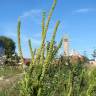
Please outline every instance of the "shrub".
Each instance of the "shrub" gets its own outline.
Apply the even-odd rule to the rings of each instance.
[[[62,57],[57,61],[55,59],[55,56],[57,53],[62,44],[62,38],[59,44],[56,48],[55,51],[53,50],[56,33],[57,30],[59,25],[60,21],[57,21],[55,26],[54,30],[49,46],[48,51],[46,47],[46,41],[45,43],[46,36],[51,18],[53,12],[56,5],[56,1],[58,0],[54,0],[54,2],[48,16],[47,22],[45,24],[45,12],[43,12],[42,19],[42,39],[40,47],[37,50],[34,55],[34,52],[31,45],[31,40],[29,40],[29,47],[31,55],[31,63],[27,70],[26,71],[23,67],[24,61],[21,48],[20,33],[20,27],[21,23],[19,18],[18,25],[18,41],[19,53],[22,63],[22,67],[24,71],[24,76],[22,80],[21,82],[20,80],[20,96],[96,96],[96,69],[90,70],[89,70],[84,66],[83,65],[84,63],[79,61],[77,57],[76,60],[78,61],[73,60],[74,62],[72,62],[71,62],[69,57]],[[70,64],[73,63],[74,63],[75,61],[76,64]],[[56,62],[58,61],[58,62],[56,65]],[[52,61],[56,61],[54,62]]]
[[[59,44],[55,50],[54,54],[53,55],[53,50],[55,38],[56,34],[60,21],[57,21],[54,29],[52,37],[50,43],[49,49],[47,53],[48,54],[45,54],[46,50],[45,46],[44,46],[46,43],[45,44],[46,36],[48,29],[52,14],[56,5],[56,1],[58,0],[54,0],[51,10],[50,10],[46,24],[45,23],[45,12],[43,12],[42,19],[42,39],[41,43],[40,48],[39,47],[36,53],[36,56],[34,56],[34,54],[33,50],[31,46],[31,40],[29,40],[29,46],[32,59],[31,63],[28,70],[27,69],[27,73],[24,69],[24,78],[21,82],[21,86],[20,95],[23,96],[41,96],[42,90],[43,92],[44,83],[43,81],[45,77],[45,74],[54,58],[54,57],[58,51],[62,44],[62,38]],[[19,54],[21,58],[22,62],[22,69],[23,67],[24,62],[21,48],[20,35],[20,27],[21,23],[19,18],[18,25],[18,40]]]

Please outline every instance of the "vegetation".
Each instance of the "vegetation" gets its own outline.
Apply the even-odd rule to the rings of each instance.
[[[93,55],[94,60],[96,60],[96,48],[93,52],[92,57]]]
[[[0,67],[0,77],[3,77],[1,76],[6,77],[10,77],[15,75],[21,73],[21,71],[18,67],[14,66],[16,67],[12,66],[2,66],[4,67]],[[17,70],[18,70],[18,71],[17,72]]]
[[[42,40],[40,48],[39,47],[35,55],[31,45],[31,40],[29,40],[29,46],[32,59],[31,63],[28,69],[27,70],[23,69],[24,71],[24,77],[22,81],[20,83],[20,96],[95,96],[96,94],[96,73],[96,69],[89,70],[84,64],[85,60],[83,63],[78,57],[77,59],[66,57],[62,57],[58,60],[55,59],[55,56],[57,53],[62,44],[62,38],[59,44],[56,48],[54,52],[53,48],[54,50],[54,44],[55,40],[56,32],[58,28],[60,21],[57,21],[55,26],[53,34],[51,40],[49,44],[49,47],[46,48],[46,41],[45,43],[46,36],[51,18],[53,12],[56,5],[56,1],[58,0],[54,0],[54,2],[48,16],[46,24],[45,21],[45,12],[43,13],[42,20]],[[23,58],[20,41],[20,21],[19,19],[18,24],[18,44],[20,56],[21,56],[22,64],[23,66]],[[72,60],[77,62],[72,62]]]
[[[42,92],[43,86],[44,81],[43,83],[43,81],[45,76],[45,74],[48,69],[48,68],[52,62],[52,61],[54,58],[54,57],[58,51],[62,44],[62,38],[54,53],[52,52],[53,50],[56,33],[57,30],[59,25],[60,21],[57,21],[55,26],[51,41],[50,42],[49,50],[48,51],[46,55],[45,56],[46,49],[44,45],[46,44],[45,42],[46,36],[48,29],[51,17],[53,12],[56,5],[56,0],[54,0],[54,2],[50,11],[48,17],[46,24],[45,23],[45,12],[43,12],[42,21],[42,40],[40,48],[38,48],[38,50],[36,54],[36,56],[34,56],[33,50],[31,46],[31,40],[29,40],[29,46],[32,59],[32,61],[28,70],[26,71],[28,72],[23,71],[25,72],[24,80],[22,80],[21,85],[20,95],[23,96],[40,96]],[[22,52],[20,42],[20,20],[18,23],[19,28],[18,26],[18,43],[19,51],[21,58],[22,62],[23,61],[22,57],[23,59]]]
[[[18,86],[18,82],[22,77],[22,73],[21,75],[22,71],[19,67],[15,66],[2,66],[4,67],[0,67],[0,96],[18,96],[19,90]]]
[[[0,42],[3,44],[4,48],[5,54],[8,58],[12,56],[12,54],[16,53],[15,52],[15,42],[11,39],[7,37],[3,36],[0,36]]]
[[[58,27],[60,23],[60,21],[57,21],[53,32],[52,37],[50,41],[46,42],[46,36],[49,26],[52,15],[56,5],[57,0],[54,0],[52,7],[50,11],[47,19],[45,23],[46,16],[44,11],[42,15],[42,39],[40,47],[37,49],[33,49],[32,44],[30,39],[28,40],[30,53],[31,55],[31,62],[29,66],[25,69],[23,65],[24,65],[24,61],[23,54],[21,46],[21,34],[20,30],[21,24],[20,17],[18,21],[18,27],[17,25],[18,31],[18,48],[19,54],[21,61],[22,64],[21,67],[23,71],[22,77],[21,75],[20,75],[21,79],[18,80],[14,82],[11,84],[11,86],[7,87],[8,90],[4,90],[0,92],[0,96],[96,96],[96,70],[95,66],[94,68],[85,63],[89,62],[88,61],[88,59],[86,56],[82,56],[82,58],[77,56],[62,56],[57,59],[55,57],[58,52],[59,48],[63,45],[62,44],[63,39],[61,37],[61,40],[57,46],[55,43],[55,38]],[[11,70],[9,71],[5,71],[10,74],[11,74],[12,71],[14,74],[11,75],[16,75],[18,74]],[[4,72],[0,70],[1,74],[0,74],[2,77],[2,74],[6,76],[6,74],[2,73]],[[14,83],[16,87],[12,86],[12,85]],[[20,70],[20,74],[21,73],[22,71]]]

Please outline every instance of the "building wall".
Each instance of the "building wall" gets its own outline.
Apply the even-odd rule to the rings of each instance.
[[[69,54],[69,43],[68,39],[64,39],[64,55],[68,56]]]

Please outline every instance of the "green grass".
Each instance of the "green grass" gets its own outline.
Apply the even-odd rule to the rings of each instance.
[[[44,79],[44,84],[43,89],[45,90],[42,90],[42,95],[40,96],[68,96],[64,93],[66,92],[64,88],[65,84],[66,84],[66,88],[67,88],[69,75],[68,74],[69,70],[68,66],[63,63],[62,61],[62,63],[58,62],[61,64],[57,65],[59,64],[51,64],[50,68],[49,66],[47,73],[46,71],[46,75]],[[9,78],[9,83],[8,83],[4,81],[6,80],[0,81],[0,85],[2,88],[2,90],[0,90],[0,96],[19,96],[20,86],[18,83],[22,78],[22,70],[21,72],[20,68],[6,66],[6,67],[3,68],[5,69],[0,70],[0,74],[1,76],[5,76],[5,79],[8,78]],[[90,96],[95,96],[96,92],[96,88],[95,87],[96,87],[93,80],[95,79],[96,75],[96,71],[91,71],[94,69],[88,68],[84,73],[84,81],[83,83],[87,85],[81,85],[83,86],[82,93],[81,91],[82,95],[80,96],[87,96],[89,95],[85,95],[87,90],[88,90],[88,92],[92,91]],[[77,75],[79,74],[78,72],[80,71],[80,67],[79,66],[74,66],[74,71]],[[77,82],[76,84],[76,88],[74,92],[75,92],[79,91],[76,89],[80,86],[78,86],[79,83],[78,82],[79,77],[77,76],[77,80],[76,78],[77,81],[74,81],[75,82]],[[87,89],[89,88],[90,84],[94,84],[94,89],[93,88],[89,90]],[[92,72],[91,74],[90,76],[90,72]],[[76,95],[75,95],[73,96],[78,96]],[[47,94],[49,93],[50,95]],[[79,67],[79,71],[78,68]],[[80,73],[81,75],[81,72]]]
[[[1,76],[8,77],[13,76],[22,72],[20,68],[15,66],[3,66],[5,67],[0,67],[0,78]]]

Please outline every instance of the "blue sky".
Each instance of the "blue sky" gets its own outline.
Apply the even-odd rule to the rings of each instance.
[[[74,49],[78,51],[82,54],[83,54],[85,50],[88,56],[91,56],[93,49],[95,49],[96,47],[96,0],[58,0],[56,8],[54,12],[48,32],[47,36],[47,40],[49,40],[52,34],[55,23],[58,20],[62,21],[61,22],[57,32],[56,41],[59,42],[61,37],[66,33],[69,35],[70,41],[70,50]],[[40,45],[41,35],[41,22],[42,16],[41,18],[42,10],[44,10],[47,12],[47,16],[53,0],[0,0],[0,35],[11,37],[16,43],[17,46],[17,21],[19,16],[21,17],[22,27],[21,25],[22,44],[23,53],[25,57],[29,57],[30,56],[29,52],[28,43],[28,39],[31,38],[33,47],[36,48]],[[60,48],[60,53],[63,53],[63,45],[61,49]]]

